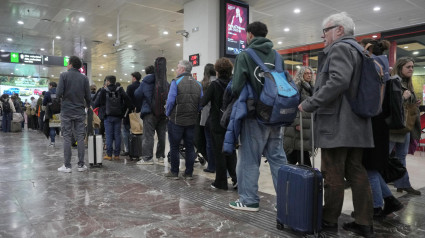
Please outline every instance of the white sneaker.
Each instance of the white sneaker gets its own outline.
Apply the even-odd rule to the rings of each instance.
[[[135,164],[140,165],[153,165],[154,164],[153,159],[146,161],[142,159],[142,160],[139,161]]]
[[[82,165],[84,166],[78,166],[77,170],[79,171],[77,172],[83,172],[87,170],[88,169],[86,165]]]
[[[66,165],[62,165],[62,167],[58,168],[59,173],[60,172],[71,173],[72,172],[71,168],[68,168],[64,166]]]
[[[161,164],[165,163],[164,162],[164,157],[159,157],[158,159],[157,157],[157,162]]]
[[[49,147],[55,147],[55,143],[53,142],[52,141],[49,145]]]

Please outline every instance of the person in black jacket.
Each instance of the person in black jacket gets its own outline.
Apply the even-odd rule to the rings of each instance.
[[[222,153],[222,148],[224,140],[226,129],[220,126],[220,110],[222,107],[223,99],[223,95],[232,75],[233,65],[229,59],[224,57],[217,60],[214,66],[217,73],[217,80],[211,82],[205,95],[202,99],[201,105],[204,106],[211,102],[211,106],[209,120],[210,124],[213,152],[213,157],[215,160],[216,176],[215,181],[211,184],[211,188],[228,190],[227,171],[232,179],[234,189],[237,185],[236,170],[236,164],[237,160],[235,151],[230,155],[226,155]]]
[[[124,146],[122,156],[128,156],[129,154],[129,142],[130,126],[129,113],[135,110],[136,112],[140,112],[140,105],[139,101],[136,100],[134,94],[135,90],[139,87],[141,78],[141,74],[138,72],[134,72],[131,74],[132,78],[132,84],[128,85],[127,88],[126,92],[131,101],[131,103],[136,107],[134,108],[129,108],[129,111],[123,119],[122,137]]]
[[[112,152],[114,155],[114,159],[118,160],[119,158],[121,147],[121,121],[127,108],[133,108],[129,97],[122,88],[116,86],[116,77],[112,75],[105,76],[106,84],[96,99],[94,106],[99,107],[105,106],[106,109],[104,123],[106,134],[106,143],[107,151],[104,157],[105,160],[112,160]],[[115,147],[113,148],[112,142],[115,141]]]

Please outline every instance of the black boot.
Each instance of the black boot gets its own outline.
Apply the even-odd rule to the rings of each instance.
[[[344,223],[343,228],[345,230],[350,231],[359,235],[367,238],[371,238],[374,237],[374,233],[373,226],[361,225],[358,224],[354,222],[349,222],[351,223]]]
[[[398,211],[402,209],[404,207],[403,204],[398,201],[394,196],[392,196],[384,198],[384,209],[383,209],[381,214],[384,216],[386,216],[396,211]]]

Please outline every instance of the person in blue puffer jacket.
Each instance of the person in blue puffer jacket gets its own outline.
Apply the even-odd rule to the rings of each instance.
[[[255,94],[250,84],[247,83],[242,90],[239,97],[233,105],[229,123],[227,129],[223,145],[223,153],[230,154],[235,150],[238,143],[238,139],[241,129],[241,123],[243,119],[252,114],[255,113],[255,108],[254,104]]]

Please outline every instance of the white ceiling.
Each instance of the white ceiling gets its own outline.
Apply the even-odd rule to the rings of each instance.
[[[183,46],[182,36],[174,33],[183,28],[183,15],[181,11],[188,0],[0,0],[0,48],[6,51],[45,54],[62,56],[78,55],[91,64],[92,79],[96,81],[108,74],[114,74],[125,82],[130,79],[130,73],[152,64],[157,56],[163,56],[167,58],[169,65],[175,65],[182,58]],[[322,19],[336,12],[347,11],[356,22],[356,35],[371,33],[425,23],[425,0],[247,0],[250,6],[252,21],[262,21],[268,25],[269,32],[268,36],[275,44],[275,48],[285,48],[320,42]],[[35,67],[41,76],[57,75],[66,68],[52,67],[45,69]],[[120,18],[120,46],[112,46],[116,41],[118,11]],[[0,67],[0,74],[6,74],[16,66],[2,63]],[[292,13],[295,8],[301,8],[301,14]],[[381,6],[379,13],[372,10],[375,6]],[[86,22],[79,22],[79,17],[84,17]],[[24,25],[17,25],[18,20],[24,21]],[[282,30],[286,27],[290,27],[289,33]],[[107,33],[112,33],[113,37],[107,37]],[[58,35],[62,36],[60,40],[54,38]],[[6,41],[9,36],[14,42]],[[168,31],[169,35],[164,35],[163,31]],[[200,9],[200,14],[206,9]],[[179,48],[176,43],[182,43]],[[130,43],[133,48],[127,48]],[[276,43],[282,41],[281,46]],[[39,49],[44,48],[44,53]]]

